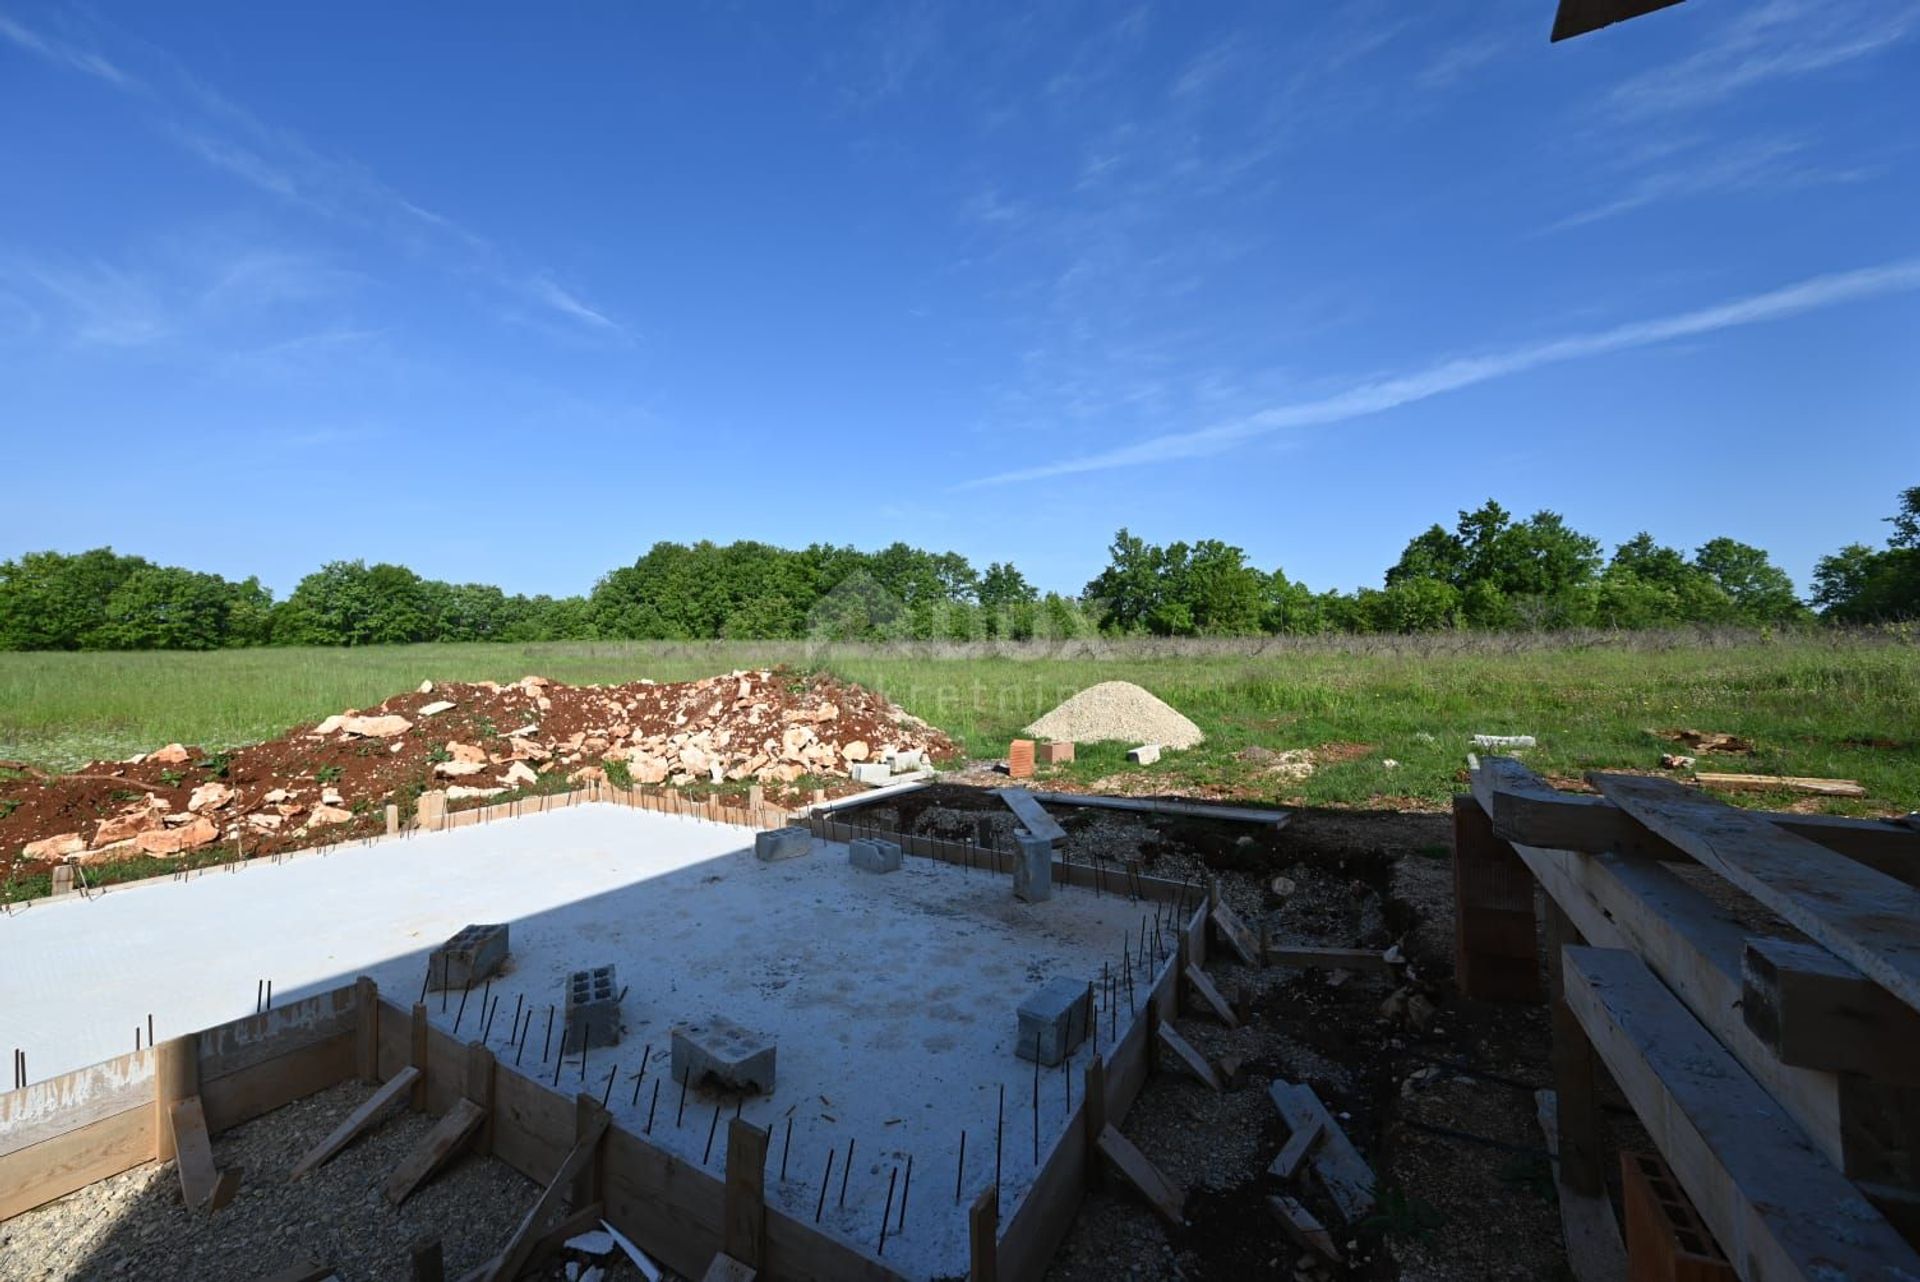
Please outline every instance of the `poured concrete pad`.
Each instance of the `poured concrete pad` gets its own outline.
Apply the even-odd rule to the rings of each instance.
[[[611,806],[586,806],[215,872],[34,905],[0,922],[0,1010],[36,1081],[131,1050],[131,1028],[152,1011],[160,1039],[253,1014],[258,980],[272,978],[278,1005],[369,976],[403,1009],[418,999],[430,951],[470,922],[510,922],[513,956],[490,989],[500,1012],[489,1040],[500,1069],[552,1084],[556,1058],[541,1059],[543,1026],[572,972],[613,963],[627,991],[621,1045],[577,1055],[562,1060],[557,1091],[606,1091],[618,1126],[642,1135],[659,1084],[651,1142],[698,1166],[717,1106],[730,1116],[734,1099],[690,1088],[683,1112],[668,1067],[671,1028],[720,1013],[778,1042],[778,1087],[743,1103],[743,1118],[775,1130],[774,1150],[787,1151],[788,1179],[767,1178],[768,1201],[811,1224],[828,1150],[840,1154],[821,1224],[872,1253],[891,1169],[915,1155],[914,1191],[905,1231],[888,1237],[884,1264],[916,1278],[965,1275],[967,1206],[994,1178],[994,1116],[1001,1087],[1007,1100],[1002,1224],[1015,1214],[1035,1175],[1026,1114],[1033,1065],[1017,1057],[1011,1004],[1051,978],[1095,981],[1138,927],[1143,907],[1120,896],[1058,886],[1043,905],[1015,900],[1008,877],[910,856],[897,873],[876,877],[850,867],[844,847],[822,842],[821,857],[758,862],[748,829]],[[1068,1121],[1064,1092],[1045,1090],[1040,1097],[1041,1161],[1046,1161]],[[531,1010],[531,1039],[516,1070],[508,1028],[517,999]],[[430,1022],[452,1032],[459,993],[428,998]],[[1132,1023],[1123,992],[1112,1032],[1102,1009],[1098,1050]],[[969,1132],[960,1204],[951,1201],[959,1134]],[[922,1173],[938,1170],[947,1195],[922,1199]],[[838,1193],[849,1140],[858,1144],[843,1208]],[[480,1001],[476,992],[457,1037],[475,1037]],[[724,1174],[724,1138],[705,1159],[709,1176]],[[1092,1048],[1082,1046],[1070,1071],[1081,1072]]]

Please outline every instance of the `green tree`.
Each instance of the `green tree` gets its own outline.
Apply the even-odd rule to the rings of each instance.
[[[1786,573],[1772,564],[1765,550],[1721,536],[1706,543],[1695,553],[1694,566],[1732,601],[1739,617],[1752,622],[1785,622],[1800,616],[1805,612]]]

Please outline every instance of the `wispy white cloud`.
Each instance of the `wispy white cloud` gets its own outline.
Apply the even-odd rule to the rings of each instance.
[[[1766,84],[1825,71],[1875,54],[1907,38],[1920,28],[1920,3],[1915,0],[1763,0],[1727,24],[1712,43],[1676,61],[1647,69],[1621,82],[1610,95],[1609,112],[1615,119],[1697,110]]]
[[[0,278],[35,292],[42,301],[61,310],[73,340],[86,346],[139,347],[158,341],[174,331],[169,308],[143,277],[102,262],[74,263],[13,259],[0,263]]]
[[[1640,169],[1590,207],[1557,220],[1546,230],[1561,231],[1587,225],[1668,201],[1766,190],[1775,191],[1857,181],[1871,177],[1876,171],[1868,166],[1841,168],[1805,163],[1800,159],[1810,150],[1807,138],[1762,136],[1707,150],[1705,155],[1688,155],[1683,147],[1677,155],[1662,157],[1663,167]]]
[[[1450,359],[1410,373],[1366,381],[1329,396],[1279,406],[1205,429],[1163,434],[1120,448],[1001,473],[964,483],[960,488],[997,485],[1216,455],[1281,430],[1349,421],[1468,387],[1554,365],[1775,320],[1876,297],[1920,290],[1920,259],[1907,259],[1849,272],[1820,276],[1783,288],[1692,311],[1521,346],[1486,355]]]
[[[1471,77],[1503,54],[1512,42],[1504,31],[1492,31],[1471,36],[1442,47],[1415,76],[1416,83],[1425,89],[1438,91],[1448,89]]]
[[[52,64],[84,73],[124,89],[138,88],[137,81],[113,63],[96,53],[34,31],[0,13],[0,37]]]
[[[585,302],[578,292],[553,285],[546,270],[527,270],[489,239],[399,193],[355,161],[322,153],[296,134],[272,125],[191,72],[162,50],[146,48],[158,74],[137,78],[96,52],[37,32],[0,14],[0,37],[52,64],[79,71],[164,108],[163,136],[203,163],[276,198],[330,220],[346,223],[384,236],[408,248],[435,251],[457,271],[485,279],[510,296],[541,305],[559,317],[604,337],[629,338],[629,331],[604,308]]]

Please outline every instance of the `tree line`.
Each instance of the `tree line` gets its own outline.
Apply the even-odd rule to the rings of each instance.
[[[1243,550],[1217,540],[1154,546],[1121,529],[1110,544],[1108,565],[1076,596],[1039,592],[1013,564],[996,562],[979,571],[963,556],[896,543],[875,553],[819,543],[795,551],[757,542],[658,543],[633,563],[608,572],[585,596],[509,595],[496,586],[427,580],[405,566],[336,560],[308,575],[281,601],[254,578],[238,581],[99,549],[72,555],[40,551],[0,563],[0,650],[207,649],[275,644],[341,646],[439,641],[530,641],[608,639],[1057,639],[1101,633],[1177,636],[1602,628],[1641,629],[1687,624],[1781,625],[1822,620],[1856,623],[1920,619],[1920,486],[1903,491],[1884,548],[1852,544],[1820,560],[1806,600],[1762,549],[1726,537],[1711,539],[1689,554],[1640,533],[1605,555],[1601,543],[1546,511],[1519,520],[1493,500],[1412,538],[1378,588],[1320,592],[1249,563]]]

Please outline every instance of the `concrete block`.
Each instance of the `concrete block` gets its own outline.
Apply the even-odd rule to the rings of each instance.
[[[576,1054],[586,1047],[603,1047],[617,1045],[621,1035],[618,989],[614,966],[608,965],[571,973],[568,979],[566,991],[563,1051]]]
[[[850,775],[855,781],[871,785],[883,785],[892,778],[892,769],[884,762],[861,762],[850,765]]]
[[[509,953],[509,927],[505,924],[475,924],[466,926],[433,952],[429,960],[429,990],[462,989],[481,983],[497,971]]]
[[[671,1072],[674,1079],[695,1087],[711,1083],[730,1090],[773,1093],[776,1080],[776,1044],[770,1036],[749,1030],[724,1017],[717,1015],[700,1023],[677,1026],[671,1030]]]
[[[902,866],[903,854],[901,846],[895,842],[874,838],[857,838],[849,843],[849,862],[855,868],[874,873],[887,873],[897,870]]]
[[[1017,1009],[1017,1030],[1016,1053],[1021,1059],[1034,1060],[1044,1066],[1055,1066],[1071,1055],[1088,1034],[1092,1012],[1089,985],[1069,977],[1051,980],[1032,994]]]
[[[1070,741],[1051,741],[1038,745],[1038,759],[1041,764],[1054,765],[1072,763],[1075,759],[1074,751],[1075,745]]]
[[[810,830],[802,825],[757,832],[755,839],[755,855],[758,860],[769,862],[792,858],[808,854],[813,839]]]
[[[443,790],[435,789],[421,793],[417,800],[413,822],[416,828],[428,830],[437,829],[445,820],[447,812],[447,793]]]
[[[1035,759],[1035,744],[1033,740],[1017,739],[1010,743],[1008,755],[1008,773],[1011,778],[1026,778],[1033,776]]]
[[[1016,856],[1013,873],[1013,888],[1016,898],[1029,902],[1042,902],[1051,897],[1052,842],[1020,832],[1015,834]]]
[[[1127,757],[1130,762],[1143,765],[1156,763],[1160,759],[1162,750],[1161,745],[1157,744],[1145,744],[1128,751]]]
[[[892,769],[899,773],[908,773],[925,768],[929,764],[925,751],[918,749],[903,749],[893,755],[890,761]]]

